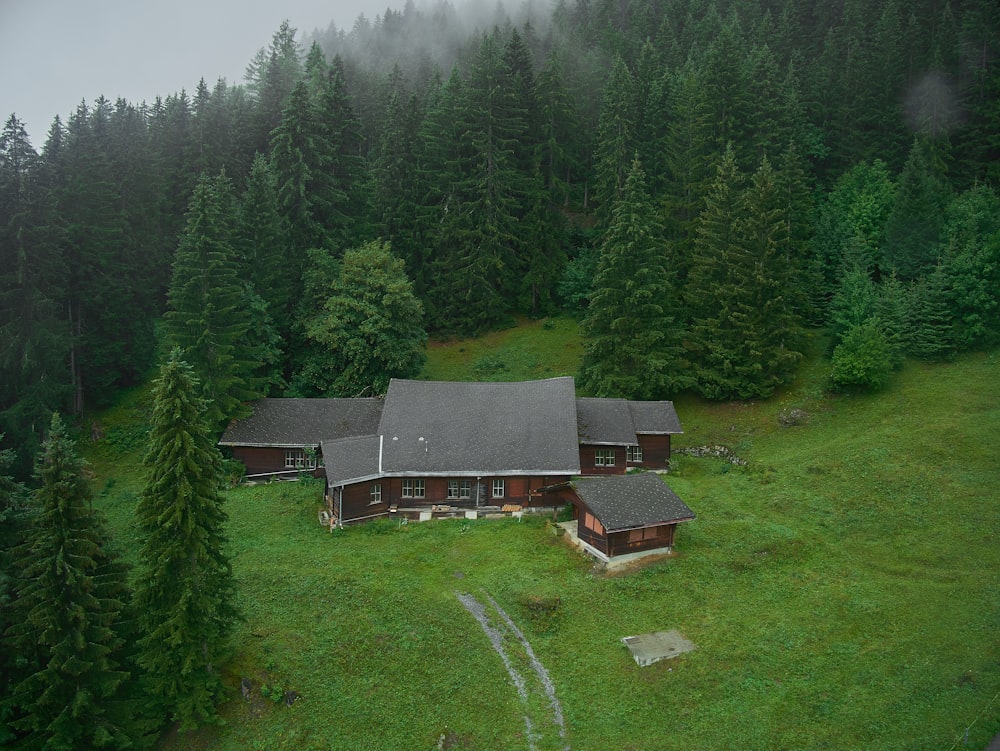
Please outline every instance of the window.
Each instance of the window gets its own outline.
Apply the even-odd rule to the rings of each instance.
[[[660,537],[665,536],[666,532],[666,527],[658,526],[656,527],[648,527],[630,530],[628,534],[628,543],[636,542],[653,539]]]
[[[402,497],[407,498],[424,498],[425,494],[425,487],[423,479],[404,479],[402,482]]]
[[[314,469],[318,466],[323,466],[322,460],[317,461],[317,455],[312,451],[307,452],[304,450],[285,450],[285,463],[284,465],[286,469]]]
[[[505,481],[502,479],[494,479],[492,483],[492,498],[503,498],[505,495]]]
[[[595,449],[595,466],[597,467],[608,466],[606,467],[615,466],[615,448],[611,448],[607,449]]]
[[[459,499],[459,480],[449,480],[448,482],[447,499]]]
[[[603,526],[599,520],[589,512],[585,512],[583,518],[584,527],[592,530],[598,534],[603,534],[604,530]]]
[[[462,499],[467,499],[471,498],[471,480],[461,480],[459,490],[459,497]]]
[[[373,505],[380,504],[382,500],[382,491],[380,483],[376,483],[370,486],[370,496],[369,505]]]
[[[643,460],[642,448],[639,446],[626,446],[626,457],[627,463],[641,463]]]

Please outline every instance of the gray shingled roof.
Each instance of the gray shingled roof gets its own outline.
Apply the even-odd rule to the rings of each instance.
[[[250,417],[230,423],[219,443],[225,446],[266,446],[285,447],[318,446],[321,441],[372,434],[376,432],[382,408],[382,399],[374,398],[309,399],[304,398],[266,398],[254,403]]]
[[[552,474],[578,474],[580,470],[577,430],[575,415],[575,386],[571,376],[527,382],[432,382],[394,379],[390,382],[378,431],[384,438],[382,464],[385,474],[418,473],[427,475]]]
[[[571,483],[578,496],[601,522],[608,532],[613,532],[661,524],[693,520],[696,514],[664,483],[659,475],[654,473],[578,478]]]
[[[632,401],[615,398],[578,398],[576,402],[579,439],[580,443],[619,445],[637,444],[637,434],[678,434],[683,432],[672,401]]]
[[[679,434],[684,433],[672,402],[668,401],[629,401],[628,406],[635,428],[635,432],[641,434]]]
[[[576,403],[579,441],[583,443],[623,445],[636,443],[636,433],[627,400],[611,398],[577,398]]]
[[[379,435],[371,435],[321,442],[321,449],[324,460],[325,473],[330,484],[335,486],[379,477]]]

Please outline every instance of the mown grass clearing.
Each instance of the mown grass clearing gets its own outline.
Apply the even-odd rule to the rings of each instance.
[[[231,490],[227,495],[231,552],[246,617],[233,642],[233,658],[225,667],[231,697],[222,708],[227,726],[162,741],[162,749],[436,749],[526,749],[525,708],[499,656],[455,593],[493,598],[513,619],[550,675],[564,714],[571,749],[945,749],[968,746],[981,749],[1000,728],[1000,555],[996,445],[1000,432],[1000,364],[995,353],[972,355],[948,365],[907,364],[883,395],[829,398],[807,381],[767,402],[708,404],[684,397],[677,404],[686,431],[677,446],[724,442],[750,462],[741,469],[715,459],[678,458],[669,482],[699,516],[678,530],[677,556],[623,576],[605,577],[548,530],[544,520],[373,524],[331,534],[316,523],[319,483],[284,483]],[[136,477],[126,455],[121,463],[108,456],[97,462],[99,503],[108,510],[121,545],[134,546],[128,511]],[[639,669],[619,640],[622,636],[676,627],[699,648],[676,659]],[[808,412],[808,424],[782,429],[776,417],[791,406]],[[249,702],[238,692],[241,677],[254,684]],[[110,473],[123,466],[133,473],[112,483]]]
[[[441,342],[432,341],[428,345],[428,358],[420,377],[427,380],[465,381],[515,381],[548,378],[576,374],[582,358],[582,350],[577,321],[569,317],[561,316],[536,320],[522,320],[517,327],[489,333],[479,338]]]

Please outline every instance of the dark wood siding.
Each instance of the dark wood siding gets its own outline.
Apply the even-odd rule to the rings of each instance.
[[[478,480],[474,477],[423,477],[413,476],[412,480],[424,480],[424,497],[403,496],[403,477],[384,478],[380,481],[382,486],[382,500],[386,507],[418,508],[423,506],[442,505],[473,508],[477,506],[500,506],[513,504],[545,506],[553,504],[547,497],[531,496],[531,492],[539,488],[569,481],[570,476],[546,476],[484,477]],[[348,485],[345,489],[345,504],[350,501],[352,512],[361,510],[368,504],[371,481]],[[471,485],[469,498],[448,498],[448,480],[468,480]],[[504,497],[492,498],[493,479],[504,479]],[[351,518],[345,505],[344,519]],[[477,502],[477,483],[481,486]]]
[[[577,535],[579,539],[603,553],[608,554],[608,536],[601,523],[585,504],[579,502],[574,505],[577,518]]]
[[[676,524],[672,523],[621,532],[614,532],[609,534],[607,540],[607,552],[609,556],[613,556],[653,549],[673,546]]]
[[[297,470],[285,468],[285,460],[286,448],[264,447],[230,447],[233,458],[245,465],[247,476],[266,474],[281,474],[294,475]],[[314,476],[323,476],[323,470],[319,468],[315,470],[301,470],[310,472]]]
[[[604,475],[623,474],[626,470],[626,455],[624,446],[600,446],[588,444],[580,444],[580,459],[581,475]],[[615,463],[613,466],[596,466],[596,451],[613,451]]]
[[[334,513],[342,513],[343,523],[350,523],[354,521],[365,521],[379,516],[388,514],[390,504],[387,499],[387,484],[385,480],[358,483],[344,487],[339,508],[334,507]],[[371,504],[371,487],[381,484],[382,496],[381,503]]]
[[[665,469],[669,460],[671,447],[671,435],[637,435],[638,443],[643,453],[643,460],[641,464],[632,466],[640,466],[647,469]]]

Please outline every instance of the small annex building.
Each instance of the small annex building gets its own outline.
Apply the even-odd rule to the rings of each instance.
[[[254,403],[250,417],[232,421],[223,434],[219,445],[230,448],[233,458],[245,465],[247,478],[294,476],[303,471],[311,472],[322,469],[322,459],[319,448],[322,441],[372,434],[376,431],[382,411],[382,398],[264,398]]]
[[[573,504],[577,539],[587,551],[604,560],[623,555],[661,549],[669,551],[673,546],[677,524],[696,519],[695,514],[655,472],[610,476],[579,477],[567,483],[543,489],[543,493],[554,496],[563,502]]]
[[[670,436],[683,432],[671,401],[640,402],[621,399],[577,398],[572,376],[522,382],[444,382],[392,379],[384,398],[348,399],[264,399],[254,404],[251,416],[231,423],[219,443],[247,467],[247,477],[279,477],[305,471],[326,479],[327,518],[339,525],[393,515],[423,518],[425,514],[490,511],[510,512],[534,506],[550,506],[570,500],[542,490],[553,487],[579,496],[575,504],[584,519],[601,519],[588,538],[596,550],[636,548],[628,519],[620,519],[608,506],[612,486],[589,486],[577,477],[621,477],[629,469],[665,469],[670,457]],[[664,514],[647,513],[652,543],[672,545],[673,531],[665,526],[683,519],[672,511]],[[622,485],[625,491],[649,489],[651,503],[673,502],[658,475],[649,474],[658,485]],[[636,500],[624,499],[631,514],[641,506]]]

